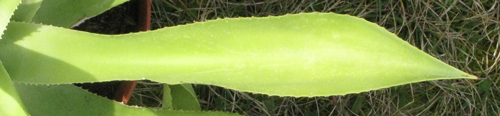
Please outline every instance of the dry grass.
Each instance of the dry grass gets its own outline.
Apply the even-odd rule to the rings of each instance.
[[[278,15],[291,14],[303,12],[333,12],[361,17],[378,24],[395,33],[400,37],[435,57],[453,66],[482,78],[482,80],[445,80],[416,83],[368,92],[338,96],[306,98],[278,97],[234,91],[213,86],[195,85],[198,96],[204,110],[214,110],[235,112],[247,115],[500,115],[500,99],[494,96],[500,96],[499,86],[500,66],[500,42],[500,9],[498,0],[411,0],[407,1],[381,0],[352,0],[348,1],[338,0],[313,1],[305,0],[301,1],[295,0],[210,0],[206,1],[196,0],[153,0],[153,27],[158,28],[208,20],[226,17],[241,17]]]

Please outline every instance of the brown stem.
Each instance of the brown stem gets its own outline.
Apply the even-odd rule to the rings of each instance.
[[[140,11],[139,16],[139,31],[146,31],[150,30],[151,22],[151,4],[150,0],[140,0],[141,2],[139,3],[140,7],[139,6]]]
[[[138,81],[122,81],[120,87],[116,93],[115,94],[114,98],[115,100],[123,102],[125,104],[127,104],[132,94],[132,93],[136,86],[137,82]]]

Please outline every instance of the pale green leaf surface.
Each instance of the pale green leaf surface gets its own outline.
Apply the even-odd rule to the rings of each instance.
[[[172,27],[152,31],[113,36],[109,35],[101,35],[49,26],[21,23],[14,23],[8,26],[8,31],[18,32],[5,34],[6,40],[0,43],[0,56],[13,81],[31,83],[46,83],[44,84],[147,79],[170,84],[187,83],[211,84],[238,90],[282,96],[316,96],[339,95],[354,93],[427,80],[467,78],[476,80],[476,77],[463,72],[440,61],[412,46],[378,25],[356,17],[331,13],[307,13],[274,17],[255,18],[223,19]]]
[[[14,12],[17,6],[20,4],[21,0],[0,0],[0,35],[1,37],[3,34],[4,30],[5,30],[8,23],[9,23],[10,19]],[[1,40],[2,38],[0,37],[0,38]]]
[[[172,98],[172,105],[173,109],[178,110],[197,110],[197,111],[201,110],[201,108],[198,100],[193,88],[191,84],[178,84],[174,85],[169,85],[169,87],[171,91],[170,93]]]
[[[20,94],[21,98],[26,104],[27,109],[30,114],[36,116],[111,116],[165,116],[169,115],[176,116],[178,115],[195,116],[205,115],[220,116],[239,115],[225,112],[190,111],[156,109],[133,107],[124,105],[115,101],[104,98],[72,85],[49,85],[51,86],[42,85],[34,86],[36,85],[16,84],[16,87]]]
[[[22,0],[21,4],[19,5],[17,10],[15,10],[14,15],[13,15],[11,20],[17,21],[20,22],[31,22],[31,20],[39,8],[41,3],[42,3],[42,0]]]
[[[20,99],[8,74],[4,68],[2,63],[0,61],[0,103],[3,105],[0,105],[0,115],[4,116],[9,116],[13,115],[18,116],[22,116],[27,115],[24,109],[24,107]],[[14,11],[21,1],[19,0],[0,0],[0,36],[4,34],[3,33],[7,26]],[[0,39],[2,39],[1,36]]]
[[[107,10],[129,0],[43,0],[42,4],[31,21],[44,24],[47,24],[69,28],[70,27],[79,21],[87,17],[91,17],[102,13]]]
[[[25,116],[27,115],[24,108],[23,104],[20,99],[18,94],[15,89],[14,85],[6,71],[2,65],[1,61],[0,63],[0,104],[1,102],[0,109],[0,116]]]

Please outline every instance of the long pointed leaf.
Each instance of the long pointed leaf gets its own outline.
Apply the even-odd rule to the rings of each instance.
[[[12,15],[12,20],[20,22],[31,22],[32,19],[35,14],[38,10],[42,1],[43,0],[22,0],[22,5],[21,3],[16,11],[15,10],[13,17]]]
[[[169,109],[180,110],[188,110],[197,111],[201,110],[201,108],[198,100],[193,88],[191,84],[182,84],[172,85],[164,84],[163,93],[163,108]]]
[[[171,91],[172,103],[172,107],[177,110],[192,110],[197,111],[201,110],[201,108],[198,100],[193,88],[191,84],[178,84],[176,85],[168,85]]]
[[[42,4],[34,16],[32,21],[34,22],[69,28],[70,27],[79,21],[99,14],[111,8],[129,0],[43,0]]]
[[[0,35],[1,37],[3,34],[4,30],[5,30],[8,23],[9,23],[10,19],[18,5],[20,4],[21,0],[1,0],[0,3]],[[2,38],[0,37],[0,38],[1,40]]]
[[[181,111],[157,109],[130,107],[94,94],[72,85],[54,85],[46,86],[38,85],[40,86],[21,84],[16,84],[16,87],[20,93],[21,98],[26,104],[27,109],[31,115],[38,116],[44,115],[51,116],[110,116],[114,115],[119,116],[155,116],[178,115],[191,115],[195,116],[204,115],[222,116],[233,115],[239,115],[223,112],[192,111]]]
[[[4,37],[8,39],[0,43],[0,58],[5,61],[5,66],[14,81],[30,83],[65,83],[147,79],[171,84],[186,83],[193,83],[212,84],[238,90],[284,96],[314,96],[337,95],[360,92],[409,83],[429,80],[466,78],[471,79],[478,78],[450,66],[417,49],[381,27],[362,19],[346,15],[341,15],[330,13],[307,13],[303,14],[281,16],[277,17],[222,19],[167,28],[154,31],[114,36],[93,34],[49,26],[21,23],[14,23],[8,27],[8,31],[14,31]]]
[[[13,115],[18,116],[22,116],[27,115],[24,108],[23,104],[20,99],[15,89],[10,77],[4,68],[2,63],[0,60],[0,103],[3,103],[0,107],[0,115],[4,115],[9,116]],[[13,13],[16,8],[21,1],[19,0],[1,0],[0,3],[0,39],[2,39],[1,37],[8,24]]]
[[[171,90],[168,84],[163,84],[163,91],[162,104],[162,108],[167,109],[173,109],[172,97]]]
[[[14,85],[11,80],[9,76],[3,67],[1,61],[0,64],[0,103],[3,103],[0,107],[0,115],[3,116],[23,116],[27,115],[22,102],[21,101],[18,94],[15,89]]]

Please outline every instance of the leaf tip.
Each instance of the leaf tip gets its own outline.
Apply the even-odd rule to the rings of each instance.
[[[471,74],[465,73],[467,74],[460,75],[463,77],[472,79],[476,79],[480,80],[481,79],[477,76]]]

